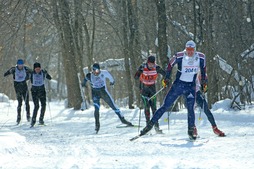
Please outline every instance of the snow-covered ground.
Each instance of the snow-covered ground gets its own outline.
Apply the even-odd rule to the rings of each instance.
[[[208,169],[228,169],[249,169],[254,168],[254,148],[253,144],[254,138],[254,107],[248,106],[245,110],[237,111],[228,109],[228,100],[218,102],[214,107],[213,111],[218,127],[228,135],[224,138],[218,137],[213,133],[209,122],[202,112],[202,120],[198,120],[199,112],[197,108],[196,115],[196,123],[200,137],[197,141],[193,142],[188,141],[187,131],[186,110],[184,109],[179,112],[174,112],[170,115],[169,128],[167,121],[167,113],[160,119],[161,127],[165,133],[161,135],[155,134],[153,129],[151,133],[132,142],[128,140],[138,134],[138,128],[115,128],[121,123],[112,110],[101,107],[101,127],[99,134],[95,135],[94,126],[93,107],[83,111],[75,111],[72,109],[64,109],[64,102],[52,102],[48,105],[45,117],[46,126],[40,126],[30,129],[26,117],[23,107],[23,118],[20,126],[15,126],[17,101],[10,101],[10,103],[0,103],[0,169],[79,169],[133,169],[137,168],[144,169],[187,169],[191,168]],[[131,110],[124,108],[120,108],[125,115],[125,118],[135,124],[138,124],[140,109]],[[141,124],[143,129],[145,125],[144,115],[142,110]],[[31,113],[33,109],[33,104],[31,101]]]

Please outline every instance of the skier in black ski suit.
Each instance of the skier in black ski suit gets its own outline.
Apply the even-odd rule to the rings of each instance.
[[[41,111],[39,119],[39,124],[42,125],[44,124],[44,116],[46,108],[46,93],[44,84],[45,78],[49,79],[50,80],[52,79],[50,75],[48,74],[46,70],[42,70],[41,67],[40,63],[36,62],[35,64],[34,62],[34,70],[31,76],[32,89],[31,87],[32,98],[34,103],[34,109],[31,123],[31,127],[35,126],[37,114],[39,107],[39,100],[41,103]]]
[[[140,80],[140,90],[142,99],[145,106],[145,110],[144,110],[146,121],[146,123],[147,125],[150,121],[150,108],[152,109],[152,113],[153,115],[156,110],[156,97],[154,97],[149,100],[148,99],[153,96],[156,92],[156,85],[155,85],[158,74],[158,73],[162,75],[163,77],[167,74],[166,73],[160,66],[155,63],[155,56],[151,56],[153,55],[149,56],[146,63],[141,64],[136,73],[135,74],[134,78]],[[159,128],[159,124],[157,121],[154,125],[155,130],[157,133],[161,133],[162,132]]]
[[[26,115],[28,123],[30,120],[30,110],[29,99],[29,95],[27,83],[26,81],[28,80],[32,70],[26,66],[24,66],[24,62],[22,59],[18,59],[17,61],[17,65],[15,67],[11,67],[9,70],[4,73],[4,77],[5,77],[11,74],[13,75],[15,92],[16,92],[16,97],[18,101],[17,112],[17,121],[16,119],[17,124],[19,124],[21,120],[21,109],[23,98],[26,106]]]
[[[82,86],[86,86],[87,81],[91,81],[90,82],[92,89],[92,97],[95,110],[94,112],[95,122],[95,130],[97,134],[100,128],[99,114],[100,104],[100,99],[103,99],[115,112],[123,124],[125,124],[128,126],[132,126],[134,125],[126,120],[125,119],[121,112],[117,107],[114,102],[112,98],[107,90],[106,85],[106,79],[107,77],[110,81],[110,85],[114,85],[114,79],[110,73],[106,70],[102,70],[101,71],[100,66],[98,63],[94,63],[92,69],[94,70],[86,75],[82,84]]]

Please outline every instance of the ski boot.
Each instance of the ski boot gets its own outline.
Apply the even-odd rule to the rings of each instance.
[[[27,118],[27,122],[30,122],[31,118],[28,114]]]
[[[141,136],[146,134],[147,133],[153,128],[154,124],[151,120],[143,130],[141,130],[140,135]]]
[[[213,132],[220,137],[224,137],[225,135],[225,133],[218,129],[217,126],[212,126]]]
[[[44,125],[44,122],[41,118],[39,121],[39,125]]]
[[[124,117],[120,117],[120,119],[122,123],[127,125],[128,126],[135,126],[130,122],[127,121],[127,119],[126,121]]]
[[[95,128],[96,134],[97,134],[100,128],[100,122],[96,122],[95,124]]]
[[[16,122],[17,124],[18,125],[19,125],[21,120],[21,116],[19,115],[18,114]]]
[[[34,127],[35,123],[36,123],[36,121],[32,119],[30,128]]]
[[[194,141],[195,139],[196,141],[197,135],[197,130],[195,126],[194,127],[188,128],[188,133],[189,139]]]
[[[156,134],[163,134],[162,130],[159,128],[159,123],[158,122],[154,124],[154,128],[156,132]]]

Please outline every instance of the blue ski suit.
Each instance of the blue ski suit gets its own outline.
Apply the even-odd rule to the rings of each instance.
[[[195,125],[195,118],[194,109],[196,90],[196,79],[198,71],[200,70],[201,74],[201,79],[205,79],[206,71],[206,67],[205,56],[203,53],[199,52],[196,51],[194,55],[190,57],[186,55],[185,51],[184,51],[176,53],[172,58],[171,58],[167,67],[167,70],[165,79],[169,80],[172,70],[172,69],[176,63],[178,67],[177,69],[176,78],[172,86],[164,99],[164,103],[162,105],[154,114],[151,120],[155,124],[167,110],[174,102],[180,95],[183,95],[185,99],[188,112],[188,128],[194,127]]]

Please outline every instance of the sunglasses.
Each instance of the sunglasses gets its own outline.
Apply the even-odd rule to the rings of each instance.
[[[195,49],[191,47],[187,47],[186,50],[187,51],[194,51]]]

